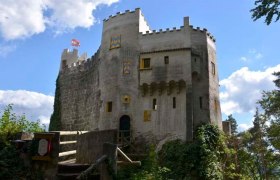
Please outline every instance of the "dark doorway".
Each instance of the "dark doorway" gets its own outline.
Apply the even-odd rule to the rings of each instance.
[[[126,143],[130,142],[130,117],[128,115],[125,115],[121,116],[119,124],[119,141],[123,142],[121,143]]]

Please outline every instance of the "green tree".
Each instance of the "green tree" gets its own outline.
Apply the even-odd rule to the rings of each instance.
[[[34,122],[27,120],[26,116],[25,115],[17,116],[14,112],[13,114],[13,109],[12,105],[8,105],[4,110],[2,115],[0,119],[0,141],[5,143],[17,133],[20,132],[37,132],[44,131],[44,127],[41,126],[39,120],[35,122]]]
[[[254,21],[255,21],[261,18],[261,17],[265,17],[265,22],[268,26],[272,21],[275,16],[275,21],[278,21],[280,17],[280,13],[279,9],[280,1],[278,0],[256,0],[255,3],[255,5],[256,7],[250,10],[252,13],[252,17]]]
[[[33,122],[26,119],[25,115],[17,116],[14,112],[13,114],[13,109],[12,105],[8,105],[4,110],[0,119],[0,179],[33,179],[29,177],[33,172],[29,169],[25,167],[23,160],[19,156],[19,151],[11,144],[9,140],[14,138],[14,134],[15,135],[20,132],[39,132],[44,131],[44,127],[41,126],[39,121]]]
[[[263,92],[262,98],[259,102],[264,111],[264,114],[268,120],[269,120],[271,125],[270,126],[268,129],[268,138],[270,139],[271,143],[276,149],[280,150],[280,72],[277,72],[273,74],[277,77],[274,81],[275,84],[277,89],[271,91]]]
[[[239,163],[240,169],[242,174],[248,174],[254,179],[267,179],[280,178],[279,169],[280,165],[279,160],[279,156],[271,146],[269,141],[267,137],[267,128],[266,124],[267,120],[265,116],[260,114],[257,108],[254,116],[253,127],[247,131],[241,134],[241,143],[240,148],[238,153]]]
[[[229,121],[231,124],[231,131],[233,135],[236,135],[237,133],[237,128],[238,126],[236,120],[232,115],[231,113],[225,121]]]

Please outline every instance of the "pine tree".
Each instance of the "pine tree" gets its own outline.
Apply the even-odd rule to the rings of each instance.
[[[231,133],[234,135],[238,134],[237,133],[237,124],[236,120],[232,115],[231,113],[225,121],[229,121],[231,124]]]

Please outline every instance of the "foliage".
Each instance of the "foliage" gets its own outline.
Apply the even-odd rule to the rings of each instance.
[[[280,153],[279,155],[280,146],[280,73],[273,73],[278,77],[274,82],[279,89],[263,93],[263,96],[259,103],[264,110],[264,114],[259,113],[257,108],[254,118],[253,127],[246,131],[238,134],[236,120],[230,115],[227,120],[232,122],[232,128],[233,132],[231,136],[226,136],[215,126],[209,124],[200,126],[197,130],[195,138],[193,142],[186,143],[181,140],[176,140],[168,142],[164,144],[155,161],[150,160],[156,158],[150,158],[149,161],[152,166],[146,165],[140,169],[131,169],[131,175],[121,179],[131,179],[132,176],[135,179],[224,179],[234,180],[237,179],[245,180],[280,179]],[[167,167],[168,171],[164,171]],[[163,174],[159,173],[163,170]],[[158,173],[162,176],[157,176]]]
[[[231,113],[225,121],[229,121],[231,124],[231,133],[234,135],[238,134],[237,133],[237,124],[236,120],[232,115]]]
[[[54,101],[54,111],[52,115],[51,115],[49,127],[49,131],[53,131],[60,130],[61,128],[61,113],[60,106],[61,108],[60,92],[59,77],[58,75],[56,82],[55,98]]]
[[[255,5],[256,7],[250,10],[252,13],[252,17],[254,21],[261,18],[261,17],[265,17],[265,22],[268,26],[272,21],[275,16],[276,17],[275,21],[278,21],[280,17],[280,13],[279,9],[280,1],[278,0],[256,0],[255,3]]]
[[[142,163],[141,167],[128,167],[121,169],[123,170],[118,171],[118,174],[117,179],[122,179],[141,180],[163,180],[167,179],[167,175],[170,171],[168,168],[164,167],[162,167],[159,165],[157,155],[155,151],[155,147],[154,149],[153,145],[150,149],[149,155],[148,156]]]
[[[276,149],[280,150],[280,72],[277,72],[273,74],[277,77],[274,81],[274,82],[277,88],[278,89],[266,92],[263,92],[262,98],[259,102],[259,103],[264,110],[264,114],[266,118],[267,118],[271,125],[267,130],[268,136],[269,139],[271,143]]]
[[[270,143],[267,137],[267,128],[266,124],[267,120],[265,116],[261,115],[257,108],[253,123],[254,126],[244,133],[240,134],[240,141],[238,153],[239,169],[242,174],[247,174],[254,179],[277,179],[280,177],[279,170],[280,164],[279,160],[279,156],[270,145]]]
[[[35,122],[28,121],[24,115],[18,117],[13,111],[12,105],[8,105],[4,110],[1,118],[0,119],[0,179],[23,179],[23,177],[28,177],[28,179],[32,178],[38,179],[37,176],[33,178],[31,176],[32,173],[31,170],[24,167],[24,163],[23,159],[19,158],[20,154],[20,151],[16,149],[15,145],[10,144],[9,140],[14,138],[15,135],[20,132],[39,132],[44,131],[44,127],[41,127],[39,121]]]
[[[8,145],[1,149],[0,152],[0,179],[19,179],[19,177],[23,177],[25,173],[24,170],[24,165],[22,160],[17,157],[19,157],[19,153],[16,150],[12,145]]]
[[[30,121],[26,119],[25,115],[17,116],[13,111],[12,105],[8,105],[4,110],[2,117],[0,119],[0,141],[6,143],[9,139],[13,138],[14,135],[19,132],[37,132],[44,131],[44,127],[41,127],[39,121],[35,122]]]
[[[196,134],[195,139],[192,143],[185,143],[180,140],[171,141],[163,145],[162,149],[159,153],[160,164],[165,167],[171,170],[168,177],[170,179],[192,179],[196,178],[205,179],[223,179],[223,162],[224,156],[227,151],[227,148],[224,142],[224,137],[220,131],[217,126],[206,124],[199,127]]]

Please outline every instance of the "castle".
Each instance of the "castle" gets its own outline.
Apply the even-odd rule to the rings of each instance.
[[[218,71],[216,57],[215,38],[205,29],[195,28],[189,24],[189,17],[184,17],[183,26],[159,31],[151,30],[139,8],[132,11],[127,11],[111,16],[103,21],[102,41],[98,51],[88,60],[85,53],[79,57],[77,48],[70,51],[66,49],[62,52],[60,69],[57,83],[59,87],[60,115],[61,130],[96,130],[117,129],[135,141],[154,141],[158,142],[167,138],[173,137],[188,141],[192,141],[195,128],[202,123],[210,123],[215,124],[222,128],[219,94]]]

